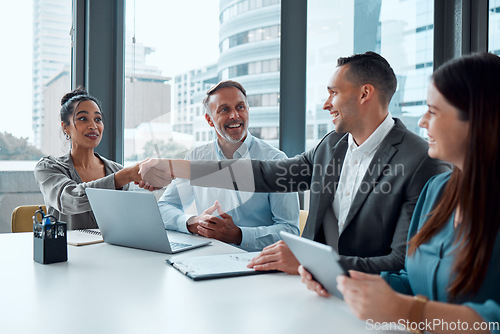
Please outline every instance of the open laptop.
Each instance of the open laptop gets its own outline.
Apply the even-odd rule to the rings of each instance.
[[[168,236],[154,195],[148,192],[125,191],[91,188],[86,188],[86,193],[101,233],[105,242],[110,244],[172,254],[210,244],[211,241],[186,234]]]

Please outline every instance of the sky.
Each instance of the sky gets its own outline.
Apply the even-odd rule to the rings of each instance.
[[[146,59],[148,65],[157,66],[165,76],[171,76],[196,68],[216,63],[218,56],[218,18],[219,0],[127,0],[127,14],[126,29],[133,32],[135,27],[136,42],[155,48],[155,52]],[[32,102],[32,37],[33,7],[32,0],[0,1],[0,28],[3,44],[0,54],[0,95],[2,120],[0,124],[0,132],[6,131],[18,137],[33,137],[31,122]]]
[[[0,52],[0,89],[1,113],[0,132],[7,131],[19,137],[32,137],[31,122],[32,98],[32,5],[32,0],[18,0],[16,1],[4,1],[0,2],[0,30],[2,33],[2,49]]]
[[[127,30],[133,31],[134,24],[132,12],[135,13],[135,35],[138,43],[142,43],[147,46],[154,46],[155,52],[146,59],[150,65],[156,65],[163,70],[163,75],[172,76],[191,69],[215,63],[218,59],[219,11],[219,0],[135,0],[135,11],[134,7],[134,0],[128,0],[127,5]]]

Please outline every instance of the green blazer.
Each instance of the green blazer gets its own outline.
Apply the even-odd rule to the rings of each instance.
[[[396,291],[410,295],[422,294],[434,301],[449,302],[447,292],[452,276],[456,247],[455,240],[454,217],[452,216],[446,226],[428,242],[420,246],[413,256],[406,258],[405,268],[398,273],[382,273],[382,275]],[[497,235],[489,267],[485,279],[481,284],[477,293],[464,296],[462,296],[452,303],[463,304],[472,308],[486,321],[500,323],[500,265],[500,231]],[[422,192],[414,212],[409,231],[408,240],[415,235],[422,226],[426,223],[429,212],[434,208],[442,193],[451,173],[449,172],[437,176],[431,179]],[[493,328],[492,333],[500,333],[500,328]]]

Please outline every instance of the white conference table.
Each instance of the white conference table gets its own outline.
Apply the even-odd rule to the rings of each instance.
[[[45,265],[33,262],[33,244],[32,233],[11,234],[0,234],[0,333],[194,333],[372,333],[376,331],[366,329],[366,323],[353,316],[345,303],[335,297],[322,298],[307,290],[298,277],[280,273],[199,281],[193,281],[164,262],[170,255],[110,245],[105,243],[77,247],[68,245],[68,262]],[[237,248],[214,240],[211,245],[181,253],[174,256],[192,256],[242,252]]]

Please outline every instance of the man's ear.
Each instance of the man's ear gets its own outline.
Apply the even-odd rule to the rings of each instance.
[[[208,124],[212,127],[214,127],[214,124],[211,117],[208,113],[205,113],[205,118]]]
[[[360,103],[362,104],[368,101],[373,98],[373,96],[375,93],[375,89],[373,85],[369,84],[366,84],[361,87],[361,96]]]

